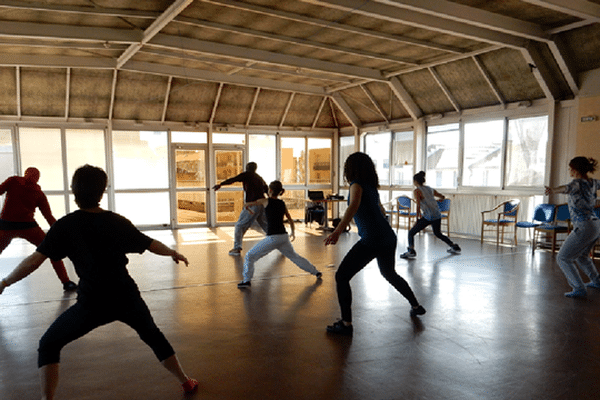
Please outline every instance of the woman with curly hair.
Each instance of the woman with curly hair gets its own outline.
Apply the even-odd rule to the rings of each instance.
[[[327,331],[332,333],[349,335],[353,332],[351,307],[352,299],[350,280],[371,261],[376,258],[381,273],[387,281],[407,299],[412,307],[410,314],[413,318],[426,313],[425,309],[420,305],[408,283],[395,272],[396,247],[397,237],[385,217],[385,211],[381,205],[378,190],[379,186],[378,177],[372,160],[366,153],[357,152],[350,155],[347,159],[344,166],[344,177],[350,185],[348,207],[336,228],[325,240],[326,245],[334,245],[353,218],[357,226],[360,239],[350,250],[343,259],[335,275],[338,298],[341,310],[342,319],[327,327]]]

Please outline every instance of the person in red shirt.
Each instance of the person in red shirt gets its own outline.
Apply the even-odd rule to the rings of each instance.
[[[56,221],[52,213],[47,199],[38,184],[40,173],[36,167],[28,167],[23,177],[15,176],[10,177],[0,184],[0,195],[6,194],[3,207],[0,216],[0,255],[14,238],[23,238],[38,247],[46,235],[34,219],[35,209],[39,208],[42,214],[51,227]],[[59,261],[52,261],[52,265],[62,284],[65,291],[71,291],[76,289],[77,285],[69,279],[68,275],[63,262]]]

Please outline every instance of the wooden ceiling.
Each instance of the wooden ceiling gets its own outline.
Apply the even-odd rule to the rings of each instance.
[[[600,1],[570,0],[248,0],[82,0],[6,1],[0,5],[0,121],[39,120],[75,122],[103,121],[257,128],[263,127],[299,130],[358,128],[414,120],[433,114],[457,113],[483,107],[505,107],[509,104],[542,99],[557,101],[576,98],[580,73],[600,68]]]

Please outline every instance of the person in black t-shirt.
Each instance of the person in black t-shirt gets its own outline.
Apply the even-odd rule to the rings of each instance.
[[[249,162],[246,166],[246,171],[222,182],[212,187],[215,191],[219,190],[222,186],[232,184],[236,182],[242,182],[245,193],[245,202],[250,203],[260,199],[264,199],[268,188],[262,177],[256,173],[257,164],[253,162]],[[250,207],[246,206],[242,211],[235,226],[234,239],[234,247],[229,251],[229,255],[236,256],[240,256],[242,248],[242,240],[245,233],[252,225],[256,221],[265,233],[267,230],[267,223],[263,206],[258,204]]]
[[[280,181],[274,181],[269,184],[268,193],[270,197],[257,200],[246,204],[245,208],[251,212],[252,207],[259,206],[264,209],[267,220],[267,237],[250,249],[246,255],[244,263],[243,276],[243,281],[238,284],[239,288],[249,287],[254,273],[254,265],[256,261],[265,256],[276,249],[293,262],[300,268],[314,275],[318,278],[322,278],[322,273],[317,270],[308,260],[296,253],[291,244],[295,237],[295,229],[294,222],[289,213],[283,200],[277,198],[285,192]],[[284,216],[288,219],[291,229],[291,234],[289,238],[284,225]]]
[[[58,383],[60,352],[65,345],[83,336],[98,327],[114,321],[121,321],[134,329],[145,343],[149,345],[163,366],[179,380],[185,392],[193,392],[199,383],[185,374],[170,344],[153,320],[136,284],[127,271],[127,253],[142,253],[146,250],[159,255],[169,256],[177,263],[181,261],[188,265],[188,261],[185,256],[140,232],[129,220],[112,212],[101,209],[99,204],[107,184],[107,174],[100,168],[86,165],[75,171],[71,185],[79,210],[69,214],[55,222],[35,252],[22,261],[0,284],[0,295],[7,286],[24,278],[37,269],[45,259],[60,260],[66,257],[70,258],[80,279],[77,302],[57,318],[40,340],[38,352],[38,366],[40,370],[43,399],[53,399]]]

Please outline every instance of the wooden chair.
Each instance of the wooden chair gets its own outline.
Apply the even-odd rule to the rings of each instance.
[[[438,200],[438,206],[440,211],[442,215],[442,225],[445,221],[447,229],[447,234],[449,237],[450,233],[450,227],[449,220],[450,216],[451,200],[447,198],[443,199],[445,200]]]
[[[552,237],[551,243],[552,247],[552,253],[554,254],[556,250],[557,234],[569,234],[571,230],[570,213],[569,214],[568,204],[564,203],[563,204],[557,205],[556,208],[554,219],[551,223],[546,223],[534,228],[533,249],[534,252],[538,242],[538,236],[541,234],[545,234]]]
[[[487,227],[492,227],[496,232],[496,239],[497,245],[504,242],[505,227],[513,227],[514,242],[513,240],[514,245],[517,245],[517,232],[516,225],[518,217],[518,213],[520,204],[520,200],[516,199],[512,199],[501,203],[492,209],[483,211],[481,213],[482,217],[481,240],[483,244],[484,237],[484,233]],[[496,218],[486,218],[486,214],[497,213]]]

